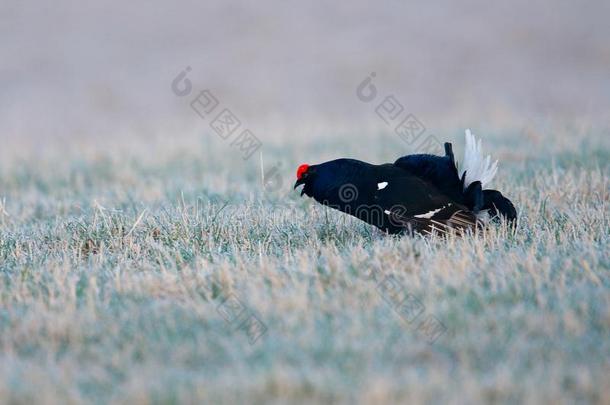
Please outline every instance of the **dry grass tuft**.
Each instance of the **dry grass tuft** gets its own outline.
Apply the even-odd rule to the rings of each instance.
[[[384,142],[351,134],[329,141],[315,137],[292,148],[289,139],[271,138],[265,145],[265,164],[282,163],[283,184],[280,192],[264,193],[254,159],[243,164],[220,140],[184,139],[171,143],[161,138],[144,143],[120,141],[100,149],[93,145],[79,151],[55,154],[51,147],[44,156],[4,159],[0,171],[0,399],[10,402],[172,402],[231,401],[380,402],[450,401],[523,402],[577,401],[610,402],[610,294],[608,144],[602,135],[555,133],[532,148],[521,133],[506,132],[487,138],[486,147],[502,159],[496,187],[512,198],[521,214],[516,234],[503,225],[461,238],[391,238],[341,214],[321,208],[291,193],[292,169],[303,159],[315,160],[321,149],[327,157],[349,155],[373,161],[393,161],[397,150],[405,149],[397,138]],[[380,290],[389,279],[424,306],[422,317],[434,317],[447,329],[432,343],[418,319],[409,323]]]

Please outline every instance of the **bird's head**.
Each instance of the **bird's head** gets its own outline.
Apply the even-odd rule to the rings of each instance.
[[[301,191],[301,196],[304,194],[315,199],[319,202],[341,199],[337,194],[342,189],[341,187],[347,184],[351,186],[360,185],[363,174],[363,166],[365,163],[350,159],[341,158],[314,165],[302,164],[297,169],[296,175],[297,179],[294,185],[294,189],[301,185],[305,185]]]
[[[303,164],[298,167],[296,174],[297,179],[294,185],[294,189],[301,185],[305,185],[301,191],[301,196],[305,194],[311,197],[313,192],[313,181],[316,176],[316,166],[311,166],[307,164]]]

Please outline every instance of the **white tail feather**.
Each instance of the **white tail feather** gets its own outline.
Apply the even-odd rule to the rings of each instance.
[[[464,165],[461,174],[462,175],[466,173],[464,184],[464,189],[472,183],[476,181],[480,181],[483,187],[490,183],[497,171],[497,159],[492,165],[491,160],[491,156],[487,156],[483,159],[481,147],[481,140],[477,140],[470,130],[471,129],[466,129],[465,134],[465,142]]]

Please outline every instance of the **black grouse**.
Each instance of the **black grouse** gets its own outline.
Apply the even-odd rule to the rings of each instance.
[[[492,164],[489,156],[483,159],[480,142],[466,129],[466,143],[463,167],[460,176],[454,157],[451,143],[445,143],[445,156],[418,154],[401,157],[392,164],[375,165],[353,159],[338,159],[315,165],[302,164],[297,171],[297,180],[293,188],[303,185],[301,193],[313,198],[318,202],[356,217],[391,234],[404,233],[446,233],[453,229],[459,233],[502,217],[512,223],[517,219],[516,210],[512,203],[497,190],[483,189],[493,178],[497,170],[497,161]]]

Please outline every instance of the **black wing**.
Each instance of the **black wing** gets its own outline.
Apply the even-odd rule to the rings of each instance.
[[[394,165],[409,172],[410,173],[423,179],[431,184],[444,194],[457,201],[461,201],[463,193],[463,184],[458,174],[451,143],[445,143],[445,156],[438,156],[426,154],[419,154],[403,156],[395,161]]]
[[[471,210],[442,193],[431,184],[418,177],[407,174],[389,178],[379,184],[379,188],[374,195],[375,201],[383,210],[393,225],[412,232],[427,233],[432,233],[436,231],[440,233],[449,233],[452,229],[460,232],[475,228],[477,223],[476,215]]]

